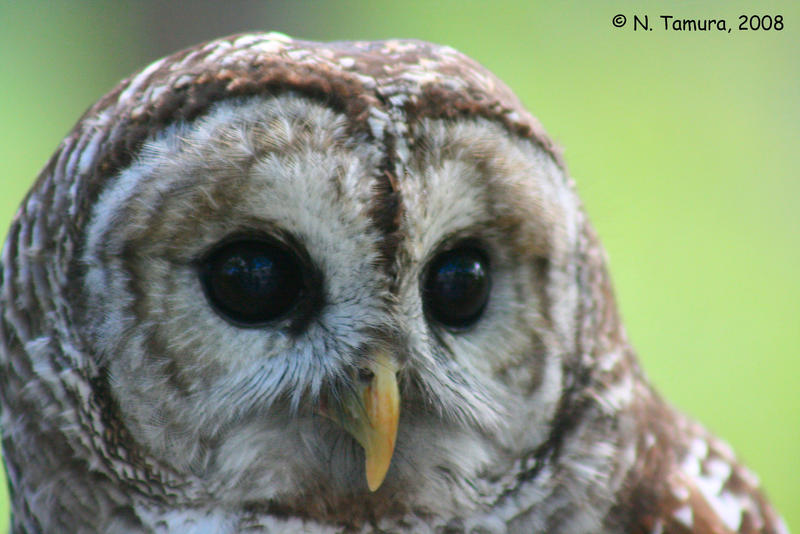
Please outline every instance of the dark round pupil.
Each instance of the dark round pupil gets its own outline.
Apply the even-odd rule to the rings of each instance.
[[[481,316],[489,297],[490,281],[488,270],[488,263],[484,255],[479,250],[471,248],[463,248],[449,251],[442,254],[434,260],[429,269],[424,289],[424,302],[430,316],[444,325],[454,327],[465,327],[475,322]]]
[[[293,255],[276,244],[254,241],[243,241],[226,245],[215,251],[207,258],[203,267],[203,284],[211,302],[222,314],[235,322],[250,325],[263,323],[278,318],[290,310],[299,299],[302,289],[302,276],[299,263]]]

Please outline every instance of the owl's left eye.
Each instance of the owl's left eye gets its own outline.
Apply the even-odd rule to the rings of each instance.
[[[438,255],[428,267],[423,289],[423,302],[428,316],[445,326],[457,329],[465,328],[476,322],[482,314],[488,302],[491,284],[488,259],[479,248],[471,246],[461,246]]]
[[[209,301],[220,314],[240,326],[257,326],[281,318],[293,309],[302,296],[304,284],[301,263],[294,253],[279,243],[256,240],[242,240],[226,244],[214,250],[203,259],[200,266],[200,278]]]

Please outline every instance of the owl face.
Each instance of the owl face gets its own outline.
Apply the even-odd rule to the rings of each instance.
[[[17,532],[413,532],[611,533],[626,532],[786,532],[748,472],[722,443],[664,403],[645,380],[619,321],[603,254],[556,149],[506,86],[477,63],[447,47],[412,41],[309,43],[274,34],[248,34],[202,44],[151,64],[106,95],[78,122],[41,174],[12,224],[0,266],[0,420]]]
[[[102,193],[88,225],[84,257],[89,334],[124,423],[140,446],[172,469],[199,478],[222,500],[283,499],[323,488],[326,502],[368,494],[368,489],[415,495],[422,503],[447,490],[450,478],[480,479],[543,442],[561,390],[561,354],[569,350],[576,294],[567,288],[576,229],[563,222],[576,207],[562,191],[562,174],[550,157],[527,142],[510,138],[501,126],[484,119],[426,120],[416,126],[406,157],[393,159],[391,188],[381,188],[379,178],[389,156],[382,145],[352,134],[344,115],[306,97],[290,93],[274,97],[239,98],[221,102],[193,121],[179,122],[149,137],[136,159]],[[384,451],[369,442],[365,425],[396,444]],[[381,227],[374,213],[389,213],[396,225],[390,234]],[[556,305],[548,284],[564,285]],[[388,410],[389,424],[368,413]],[[370,403],[369,392],[390,398]]]

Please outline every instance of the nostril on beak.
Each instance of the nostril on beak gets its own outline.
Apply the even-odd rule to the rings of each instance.
[[[363,368],[358,369],[358,379],[362,382],[368,383],[373,380],[374,376],[374,372],[369,369]]]

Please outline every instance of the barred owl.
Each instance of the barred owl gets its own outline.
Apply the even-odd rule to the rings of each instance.
[[[311,43],[275,34],[246,34],[202,44],[160,60],[122,82],[88,111],[61,144],[17,213],[2,252],[0,350],[3,447],[13,506],[13,532],[206,533],[262,532],[613,533],[787,533],[786,528],[759,491],[757,481],[724,444],[659,398],[639,367],[619,319],[603,254],[555,145],[507,87],[484,68],[451,48],[413,41]]]

